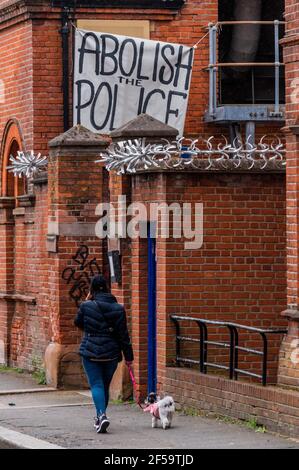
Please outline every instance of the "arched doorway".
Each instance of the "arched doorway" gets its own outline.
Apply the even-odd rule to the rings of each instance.
[[[3,134],[1,149],[1,197],[17,197],[26,193],[26,181],[22,178],[15,177],[12,173],[7,170],[7,166],[9,165],[9,160],[11,155],[16,158],[18,151],[24,151],[24,143],[20,126],[17,120],[10,120],[7,124]]]
[[[17,156],[17,152],[24,150],[24,144],[20,127],[16,120],[12,120],[7,123],[3,134],[0,151],[0,210],[2,223],[0,226],[0,241],[1,261],[0,284],[0,316],[1,323],[0,334],[0,364],[10,364],[11,337],[12,325],[15,312],[15,304],[13,297],[15,290],[15,219],[12,211],[18,206],[18,196],[22,195],[26,192],[25,181],[16,177],[6,169],[10,163],[9,161],[10,155]]]

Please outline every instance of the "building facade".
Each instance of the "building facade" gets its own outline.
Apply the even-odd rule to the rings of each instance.
[[[120,254],[119,282],[111,282],[112,290],[127,309],[136,359],[134,367],[140,393],[144,395],[149,387],[157,387],[160,392],[171,392],[182,403],[246,418],[254,414],[272,429],[299,433],[298,299],[297,140],[298,82],[297,78],[299,9],[295,0],[245,2],[224,0],[151,2],[151,9],[144,1],[118,2],[61,2],[21,0],[1,0],[0,5],[0,136],[1,141],[0,216],[0,363],[33,370],[37,363],[45,365],[49,383],[59,386],[82,386],[83,377],[77,352],[80,336],[72,323],[76,309],[87,293],[89,279],[99,271],[110,277],[108,252]],[[232,146],[241,141],[250,148],[266,134],[281,140],[286,149],[287,166],[265,171],[260,169],[208,171],[142,171],[121,176],[94,163],[101,150],[105,151],[111,142],[147,136],[149,142],[176,138],[175,130],[144,115],[108,136],[98,135],[79,126],[73,127],[72,104],[74,26],[86,29],[196,46],[191,90],[185,128],[185,137],[208,139],[215,135],[215,154],[223,135]],[[171,315],[234,323],[261,329],[278,328],[289,333],[270,336],[268,346],[268,381],[277,387],[262,388],[253,376],[244,376],[242,381],[229,381],[225,369],[209,368],[209,376],[191,368],[177,367],[176,331]],[[199,248],[187,249],[183,238],[130,238],[99,239],[95,234],[98,203],[118,203],[120,196],[126,196],[126,203],[161,204],[201,204],[203,219],[203,243]],[[7,169],[10,155],[32,150],[49,156],[48,170],[28,180],[15,178]],[[240,339],[245,350],[239,350],[239,369],[259,375],[262,361],[249,351],[261,345],[260,336],[246,331]],[[226,367],[229,362],[228,346],[212,344],[207,362]],[[130,393],[125,367],[120,365],[114,384],[115,395],[125,396]],[[209,326],[209,339],[215,343],[227,343],[226,328]],[[198,325],[182,323],[183,335],[198,338]],[[181,352],[193,360],[198,359],[198,346],[186,345]]]

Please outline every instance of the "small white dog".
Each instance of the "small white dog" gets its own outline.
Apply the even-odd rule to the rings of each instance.
[[[158,427],[158,421],[161,420],[161,423],[164,430],[171,427],[172,421],[175,411],[175,404],[173,398],[169,396],[166,396],[162,399],[153,392],[151,392],[145,402],[147,406],[144,410],[144,412],[148,412],[152,414],[152,428]]]

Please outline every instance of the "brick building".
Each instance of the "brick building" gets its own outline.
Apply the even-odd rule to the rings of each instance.
[[[198,406],[243,418],[255,415],[270,428],[299,434],[299,367],[294,357],[299,339],[298,316],[297,142],[298,134],[297,64],[298,60],[299,9],[296,0],[254,1],[254,8],[242,9],[242,2],[207,0],[151,2],[151,9],[144,0],[126,2],[126,9],[119,1],[87,2],[52,2],[48,0],[0,0],[0,136],[1,141],[0,216],[0,362],[31,370],[39,363],[45,363],[48,380],[54,385],[81,386],[83,381],[77,352],[80,336],[72,324],[77,306],[87,292],[88,279],[95,273],[102,272],[109,276],[108,251],[119,251],[121,255],[121,281],[112,285],[112,290],[127,309],[136,357],[135,372],[141,394],[146,392],[147,386],[156,385],[159,391],[168,391],[188,406]],[[140,171],[133,175],[120,176],[94,163],[101,149],[106,149],[110,142],[145,136],[154,143],[162,137],[174,139],[175,129],[143,116],[109,136],[101,136],[78,126],[72,129],[72,61],[74,24],[81,28],[197,46],[185,132],[186,137],[215,136],[219,143],[222,134],[233,143],[236,136],[254,144],[265,134],[274,134],[286,144],[287,171],[281,167],[272,171]],[[228,381],[226,372],[216,374],[212,366],[208,376],[190,368],[176,367],[176,331],[170,318],[172,314],[230,322],[263,329],[288,327],[288,334],[270,336],[268,355],[268,380],[276,387],[262,388],[251,375],[239,381]],[[95,236],[96,206],[102,202],[117,202],[120,195],[126,195],[128,203],[203,203],[204,240],[200,249],[187,250],[182,239],[150,239],[128,239],[100,240]],[[29,180],[15,178],[6,169],[10,155],[31,149],[49,155],[48,170]],[[249,351],[239,350],[239,367],[252,374],[260,374],[261,361]],[[214,344],[209,350],[209,362],[223,366],[229,363],[227,348]],[[115,394],[125,396],[128,380],[122,364],[114,381]],[[240,338],[243,348],[261,347],[260,336],[247,331]],[[221,326],[208,327],[213,343],[229,341]],[[183,322],[184,335],[197,338],[198,326]],[[217,63],[249,63],[247,67],[210,66],[218,52]],[[255,38],[242,55],[236,45],[251,35]],[[182,352],[195,361],[199,353],[189,343]],[[283,53],[285,68],[276,64],[280,61],[278,40]],[[217,42],[213,43],[213,30],[208,26],[217,24]],[[287,23],[275,25],[275,19]]]

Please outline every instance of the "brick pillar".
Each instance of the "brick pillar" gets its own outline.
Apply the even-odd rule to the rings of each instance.
[[[144,396],[147,392],[147,382],[148,360],[147,354],[148,340],[148,315],[147,262],[147,239],[138,238],[133,240],[127,239],[118,240],[118,244],[121,248],[122,262],[122,283],[118,285],[112,285],[113,291],[124,303],[129,314],[130,327],[135,358],[134,365],[134,372],[140,393]],[[151,177],[151,187],[147,176],[141,175],[130,175],[118,176],[112,173],[110,177],[110,201],[117,203],[118,196],[127,195],[127,205],[133,202],[142,202],[146,204],[153,202],[166,202],[165,182],[167,177],[159,172]],[[167,306],[165,301],[167,288],[165,274],[167,260],[165,254],[165,240],[159,240],[157,244],[158,260],[157,272],[158,276],[157,291],[157,323],[159,327],[159,332],[157,338],[158,374],[158,382],[161,382],[161,372],[164,368],[167,355],[168,342],[166,332],[169,332],[168,323],[166,319]],[[147,143],[160,142],[162,138],[173,140],[179,134],[177,130],[147,115],[141,115],[110,134],[114,142],[133,139],[146,138]],[[128,380],[126,369],[122,364],[118,372],[118,384],[122,384],[122,389],[119,389],[119,393],[122,397]],[[149,196],[144,198],[145,193]]]
[[[46,353],[46,366],[48,382],[54,385],[82,387],[84,382],[80,359],[77,353],[82,336],[73,323],[79,303],[85,299],[92,276],[103,271],[103,241],[95,236],[95,226],[98,218],[95,214],[96,206],[103,201],[104,194],[107,189],[103,183],[103,168],[94,161],[99,158],[99,153],[111,142],[108,138],[93,133],[81,126],[76,126],[70,130],[49,142],[50,149],[48,183],[48,236],[47,240],[49,256],[50,310],[52,330],[52,342],[48,347]]]
[[[109,251],[115,250],[119,250],[121,257],[121,282],[116,282],[112,283],[111,288],[112,293],[116,296],[118,302],[125,306],[129,329],[131,330],[131,282],[132,264],[131,247],[127,240],[119,238],[117,234],[115,239],[107,240],[107,247]],[[118,399],[127,400],[132,394],[132,386],[126,365],[123,360],[119,365],[111,384],[110,393],[112,399]],[[126,196],[126,207],[131,201],[131,180],[127,175],[120,176],[111,172],[109,175],[109,202],[113,204],[117,207],[120,197]],[[116,214],[117,217],[125,216],[125,214]]]
[[[0,272],[0,364],[8,365],[10,354],[10,341],[11,325],[15,307],[15,302],[9,299],[9,294],[13,294],[14,290],[14,223],[13,210],[15,206],[15,198],[2,197],[0,200],[0,255],[1,259]]]
[[[287,162],[287,187],[286,191],[287,207],[287,309],[281,314],[288,318],[289,331],[282,344],[281,349],[279,367],[278,382],[283,385],[287,385],[299,388],[299,265],[299,151],[299,82],[298,78],[299,58],[299,5],[297,0],[287,0],[285,14],[287,23],[286,36],[282,41],[284,49],[284,60],[286,67],[286,126],[285,130],[286,136]]]

